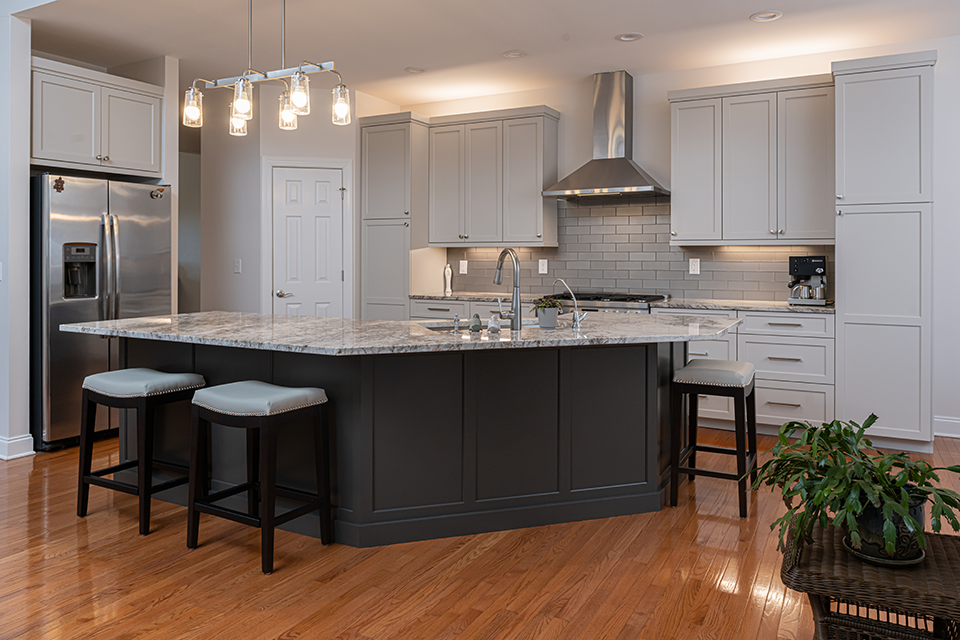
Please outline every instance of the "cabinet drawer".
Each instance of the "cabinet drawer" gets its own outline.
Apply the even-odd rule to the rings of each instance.
[[[835,333],[834,315],[828,314],[767,313],[745,312],[739,312],[739,317],[744,320],[740,328],[740,333],[763,335],[790,335],[814,337],[834,337]]]
[[[689,316],[703,316],[733,318],[737,318],[737,312],[730,310],[703,310],[675,308],[651,308],[651,314],[662,315]],[[733,327],[727,334],[736,334],[740,327]],[[737,358],[728,358],[732,360]]]
[[[795,337],[788,340],[777,336],[769,337],[742,334],[738,335],[738,360],[753,363],[756,368],[756,376],[758,380],[774,380],[830,384],[834,383],[834,368],[835,356],[833,339]]]
[[[456,314],[463,318],[467,317],[468,307],[469,303],[461,301],[419,300],[410,300],[410,312],[411,316],[421,318],[431,318],[442,319],[451,318]]]
[[[781,425],[789,421],[808,421],[814,424],[831,421],[834,417],[834,385],[786,383],[771,381],[758,381],[755,387],[755,394],[757,413],[757,423],[764,424]]]

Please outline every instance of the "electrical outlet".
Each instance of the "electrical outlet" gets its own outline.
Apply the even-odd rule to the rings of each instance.
[[[234,264],[234,273],[236,274],[240,274],[241,272],[242,264],[241,259],[235,259]]]
[[[464,275],[468,273],[468,261],[466,260],[460,260],[459,263],[459,274]]]
[[[539,260],[539,269],[538,274],[548,274],[548,260],[544,259]]]
[[[700,275],[700,258],[689,258],[689,274],[694,275]]]

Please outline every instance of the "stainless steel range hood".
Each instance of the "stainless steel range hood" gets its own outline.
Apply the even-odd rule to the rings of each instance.
[[[627,194],[633,196],[666,196],[671,193],[660,185],[631,159],[633,142],[633,78],[624,70],[594,75],[594,102],[593,119],[594,159],[581,167],[549,189],[542,192],[543,196],[577,197]]]

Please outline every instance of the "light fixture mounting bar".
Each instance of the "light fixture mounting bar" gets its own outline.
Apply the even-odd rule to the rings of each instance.
[[[261,82],[267,80],[281,79],[293,76],[298,70],[308,73],[323,71],[335,71],[335,63],[331,61],[318,64],[303,64],[297,67],[294,67],[266,72],[261,76],[259,71],[246,77],[253,83]],[[245,76],[237,76],[235,77],[225,78],[219,79],[213,82],[203,80],[207,85],[203,88],[222,87],[234,85]]]

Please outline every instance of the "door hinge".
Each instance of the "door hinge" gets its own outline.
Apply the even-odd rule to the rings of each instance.
[[[344,200],[345,198],[345,194],[346,188],[344,187],[340,187],[339,190],[341,194],[341,200]]]
[[[344,271],[342,269],[341,274],[341,280],[342,282],[345,281]]]

